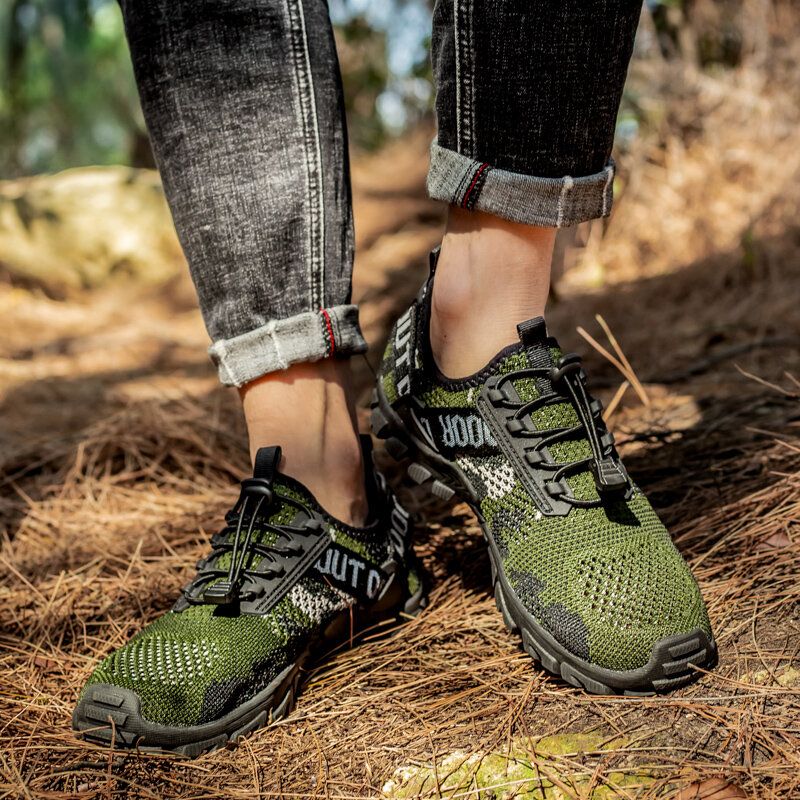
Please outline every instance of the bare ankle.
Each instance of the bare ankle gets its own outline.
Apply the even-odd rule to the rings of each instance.
[[[441,370],[450,377],[462,377],[478,370],[503,348],[516,340],[516,325],[526,319],[543,315],[549,290],[550,269],[556,230],[513,223],[488,214],[451,208],[434,282],[430,331],[433,354]]]
[[[297,364],[284,371],[272,373],[243,387],[240,391],[249,433],[251,456],[262,446],[276,444],[281,446],[283,451],[281,470],[304,484],[330,514],[349,524],[363,525],[368,512],[364,481],[363,457],[359,441],[352,391],[349,362],[327,359],[320,362]]]

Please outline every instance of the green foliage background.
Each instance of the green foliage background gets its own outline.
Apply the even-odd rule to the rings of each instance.
[[[75,164],[146,163],[151,159],[130,66],[119,9],[112,0],[11,0],[5,13],[0,14],[0,168],[4,177],[58,169]]]
[[[76,165],[121,163],[139,166],[153,166],[129,60],[120,11],[115,0],[6,0],[0,4],[0,178],[57,170]],[[373,149],[429,111],[431,97],[418,87],[427,81],[429,69],[427,57],[419,58],[399,75],[392,71],[389,44],[399,31],[392,29],[393,19],[401,26],[403,17],[393,14],[413,5],[425,9],[428,0],[383,0],[383,11],[377,16],[364,0],[333,0],[332,4],[344,78],[351,138],[356,147]],[[379,113],[381,95],[394,101],[394,124]],[[421,53],[428,30],[419,30],[417,36]]]
[[[60,170],[72,166],[96,164],[154,166],[134,83],[117,0],[0,0],[0,178]],[[377,149],[391,136],[400,134],[431,111],[432,93],[428,55],[430,0],[328,0],[336,31],[343,76],[351,142],[358,149]],[[701,68],[735,67],[741,58],[744,35],[735,22],[748,0],[646,0],[662,56],[692,60]],[[628,91],[623,102],[617,141],[623,146],[645,121],[633,92]]]

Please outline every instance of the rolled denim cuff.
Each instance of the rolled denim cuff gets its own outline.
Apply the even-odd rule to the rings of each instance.
[[[295,363],[313,361],[332,356],[348,356],[366,352],[367,345],[360,330],[357,305],[341,305],[313,312],[304,312],[286,319],[273,320],[263,326],[230,339],[216,341],[209,348],[209,354],[217,367],[220,381],[225,385],[238,387],[269,373],[286,368]]]
[[[608,216],[612,206],[615,165],[611,158],[602,171],[588,176],[552,178],[537,177],[504,170],[440,146],[434,141],[431,147],[430,165],[427,181],[427,189],[431,198],[444,201],[471,210],[480,210],[511,221],[545,227],[565,227],[595,218]]]

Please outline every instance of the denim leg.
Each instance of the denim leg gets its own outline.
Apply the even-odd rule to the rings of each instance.
[[[212,344],[209,350],[224,384],[239,385],[296,362],[361,352],[367,348],[359,328],[357,309],[350,303],[353,239],[347,141],[337,55],[326,0],[120,0],[144,113],[175,226],[188,261]]]
[[[432,145],[428,187],[431,196],[469,209],[479,209],[519,222],[557,228],[611,213],[614,165],[610,157],[617,114],[642,4],[640,0],[587,0],[581,2],[514,0],[437,0],[434,12],[432,52],[437,91],[438,138]]]

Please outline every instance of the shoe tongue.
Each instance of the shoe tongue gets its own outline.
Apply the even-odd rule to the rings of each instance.
[[[255,456],[253,478],[266,481],[272,487],[279,486],[282,492],[288,492],[305,503],[313,503],[313,498],[305,486],[281,473],[279,469],[282,453],[281,446],[260,447]],[[279,502],[264,508],[263,515],[268,518],[280,510],[284,503]],[[303,520],[308,519],[309,515],[297,509],[296,517],[290,521],[294,524],[300,524]]]

